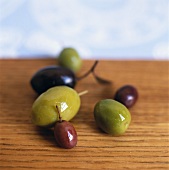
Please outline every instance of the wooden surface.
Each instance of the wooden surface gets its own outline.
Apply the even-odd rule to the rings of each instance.
[[[79,92],[87,89],[89,93],[81,97],[81,107],[79,112],[73,120],[71,121],[77,130],[78,136],[78,142],[77,147],[69,150],[60,148],[56,145],[52,131],[41,129],[33,125],[30,120],[31,106],[37,96],[29,84],[31,77],[38,69],[44,66],[55,64],[55,60],[49,59],[39,59],[37,60],[0,60],[0,153],[0,169],[62,169],[88,169],[92,170],[107,169],[105,170],[114,169],[153,169],[168,169],[169,167],[169,92],[169,62],[165,61],[161,62],[153,61],[100,61],[96,70],[97,74],[113,81],[113,85],[109,86],[103,86],[98,84],[91,75],[77,83],[76,90]],[[130,127],[124,135],[119,137],[113,137],[100,131],[96,125],[93,116],[93,109],[96,102],[102,99],[108,98],[112,98],[116,90],[126,84],[131,84],[138,88],[139,95],[139,99],[135,106],[130,109],[132,116],[132,121]],[[81,75],[91,67],[94,61],[84,61],[84,65],[79,75]]]

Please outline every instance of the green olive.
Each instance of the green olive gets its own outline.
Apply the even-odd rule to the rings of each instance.
[[[51,88],[45,92],[40,95],[35,101],[33,104],[32,108],[32,112],[31,116],[32,122],[36,125],[44,127],[48,127],[52,126],[59,120],[58,111],[56,108],[56,106],[59,108],[62,119],[68,121],[72,119],[77,113],[80,107],[80,98],[77,92],[73,89],[69,87],[65,86],[57,86],[52,88]]]
[[[72,71],[76,73],[77,72],[79,71],[82,65],[82,61],[77,51],[73,48],[64,48],[61,52],[58,57],[59,64],[64,67],[71,69]]]
[[[128,127],[131,121],[131,116],[129,110],[122,104],[114,100],[110,99],[106,99],[102,100],[97,103],[96,104],[94,110],[94,117],[97,125],[105,132],[114,136],[118,136],[124,134]]]

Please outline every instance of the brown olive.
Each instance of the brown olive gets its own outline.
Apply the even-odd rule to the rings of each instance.
[[[136,102],[138,98],[138,94],[137,90],[134,86],[130,85],[126,85],[122,87],[116,92],[114,99],[119,102],[123,104],[128,108],[132,107]]]
[[[55,125],[54,132],[55,138],[58,145],[63,148],[69,149],[75,147],[77,143],[77,134],[75,129],[71,123],[67,121],[62,120],[61,122],[58,121]]]

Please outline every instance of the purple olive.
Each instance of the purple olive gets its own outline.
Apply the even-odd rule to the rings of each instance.
[[[73,88],[76,84],[76,79],[75,75],[70,69],[59,66],[47,66],[37,71],[32,78],[30,82],[33,89],[39,94],[43,93],[44,92],[50,88],[55,86],[59,86],[64,85]]]
[[[124,86],[119,89],[118,90],[115,95],[114,99],[119,102],[123,104],[128,108],[132,107],[136,102],[138,98],[138,94],[137,90],[134,86],[130,85],[126,85]]]
[[[59,107],[56,104],[56,108],[59,116],[59,120],[56,123],[54,129],[54,134],[57,144],[61,147],[66,149],[70,149],[76,146],[77,142],[77,134],[75,129],[73,125],[69,122],[65,120],[62,120],[60,113]]]

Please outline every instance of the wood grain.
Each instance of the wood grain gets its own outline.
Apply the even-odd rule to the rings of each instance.
[[[89,93],[81,97],[81,107],[79,112],[73,120],[71,121],[77,130],[78,136],[78,142],[77,147],[69,150],[59,148],[56,144],[54,138],[53,131],[39,128],[33,125],[30,120],[31,106],[37,96],[29,84],[31,77],[38,69],[44,66],[56,64],[54,59],[46,59],[28,60],[0,60],[0,153],[0,169],[6,170],[11,169],[65,169],[88,169],[92,170],[107,169],[145,169],[160,170],[169,168],[169,61],[100,61],[96,70],[97,74],[105,78],[113,81],[113,84],[108,86],[99,85],[94,79],[92,75],[78,82],[76,89],[79,92],[88,89]],[[132,121],[130,127],[124,135],[119,137],[113,137],[102,132],[96,126],[93,116],[93,109],[96,102],[102,99],[108,98],[112,98],[116,90],[126,84],[131,84],[137,87],[139,94],[139,99],[135,106],[130,109],[132,116]],[[81,75],[91,67],[94,61],[84,61],[83,67],[79,75]]]

